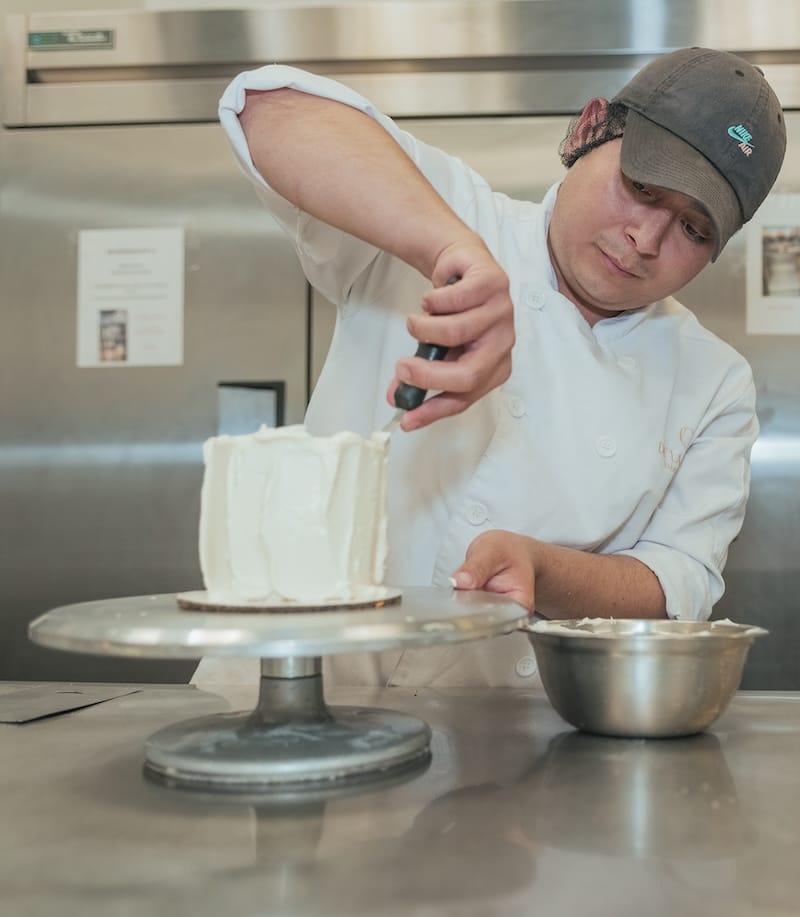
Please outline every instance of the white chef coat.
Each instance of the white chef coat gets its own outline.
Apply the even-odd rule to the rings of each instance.
[[[559,293],[545,238],[559,186],[552,187],[541,204],[514,200],[495,191],[462,161],[413,138],[348,87],[287,66],[269,66],[237,76],[220,99],[220,118],[238,160],[267,207],[290,236],[309,282],[339,307],[331,348],[307,412],[306,425],[317,436],[349,429],[365,435],[382,427],[393,413],[384,396],[396,359],[414,352],[415,343],[406,330],[406,315],[417,310],[429,282],[403,262],[302,212],[273,192],[254,168],[237,116],[244,106],[245,90],[290,87],[343,102],[373,117],[393,136],[459,216],[480,234],[509,277],[517,337],[510,380],[461,414],[412,433],[395,432],[389,455],[389,553],[385,581],[391,585],[446,585],[474,537],[490,528],[505,529],[578,550],[634,556],[655,572],[665,593],[669,616],[703,620],[723,591],[722,572],[730,543],[741,528],[749,486],[749,454],[758,431],[752,373],[746,361],[672,298],[589,325],[571,301]],[[526,635],[517,633],[477,643],[327,659],[334,678],[353,684],[529,686],[536,667]],[[204,659],[196,680],[230,682],[239,664]],[[241,669],[256,679],[256,662]]]

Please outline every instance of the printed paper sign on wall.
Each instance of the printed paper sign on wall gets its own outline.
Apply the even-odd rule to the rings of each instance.
[[[183,364],[184,263],[184,232],[182,228],[84,230],[79,233],[78,256],[78,283],[77,366],[82,367],[164,366]]]

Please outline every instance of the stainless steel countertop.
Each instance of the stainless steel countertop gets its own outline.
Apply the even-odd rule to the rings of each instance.
[[[645,741],[594,737],[575,732],[558,717],[542,692],[493,689],[328,689],[328,702],[395,709],[421,717],[433,728],[432,761],[426,770],[390,785],[336,798],[281,802],[208,798],[147,783],[141,774],[143,741],[159,728],[195,716],[253,706],[257,690],[221,689],[221,697],[186,686],[146,686],[135,693],[71,713],[20,725],[0,724],[0,912],[10,915],[224,917],[228,915],[522,915],[658,915],[798,917],[800,901],[800,694],[740,693],[709,733],[690,738]],[[6,683],[0,694],[27,686]]]

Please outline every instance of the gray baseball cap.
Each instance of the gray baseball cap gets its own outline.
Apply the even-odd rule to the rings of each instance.
[[[700,202],[708,212],[716,230],[715,260],[731,236],[752,217],[767,195],[780,172],[786,145],[786,131],[780,103],[760,69],[733,53],[701,48],[687,48],[660,56],[645,66],[613,99],[629,107],[622,140],[621,169],[630,179],[685,193]]]

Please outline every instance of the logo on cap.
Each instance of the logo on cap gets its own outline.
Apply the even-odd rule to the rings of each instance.
[[[751,143],[752,139],[752,135],[742,124],[734,125],[728,127],[728,135],[738,142],[738,147],[746,156],[750,156],[753,152],[753,147]]]

